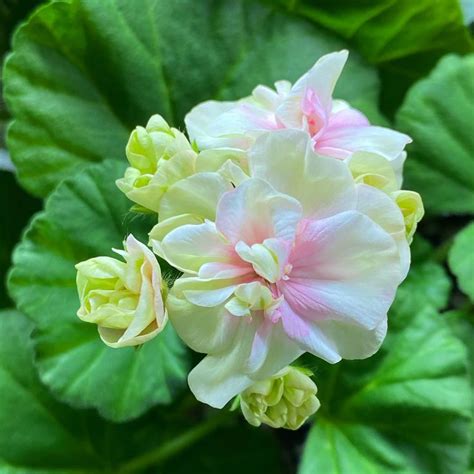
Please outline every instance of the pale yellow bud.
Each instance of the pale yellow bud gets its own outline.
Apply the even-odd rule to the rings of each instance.
[[[115,348],[142,344],[151,339],[164,329],[168,318],[163,300],[165,296],[166,288],[162,281],[160,268],[158,262],[150,249],[130,235],[124,245],[124,250],[115,250],[124,258],[125,262],[109,257],[96,257],[77,264],[77,285],[81,305],[77,314],[79,318],[86,322],[97,324],[100,335],[105,344]]]
[[[153,115],[145,128],[138,126],[132,133],[126,147],[126,155],[131,166],[127,169],[123,178],[119,179],[116,183],[120,190],[126,194],[128,198],[140,206],[151,211],[158,212],[160,200],[170,185],[194,173],[196,153],[183,133],[176,129],[169,126],[165,120],[159,115]]]
[[[302,426],[307,419],[319,409],[320,403],[317,397],[317,387],[310,377],[310,372],[294,367],[289,366],[266,380],[257,382],[240,394],[240,404],[243,415],[252,426],[259,426],[263,423],[275,428],[284,428],[292,430],[296,430]]]
[[[402,190],[392,193],[392,197],[398,205],[403,215],[405,223],[407,241],[411,243],[419,221],[424,217],[424,206],[421,197],[417,192]]]

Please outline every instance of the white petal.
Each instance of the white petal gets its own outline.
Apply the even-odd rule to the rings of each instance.
[[[304,217],[326,217],[354,207],[355,199],[355,188],[352,176],[346,164],[336,159],[321,156],[314,153],[309,136],[305,132],[294,130],[281,130],[262,135],[256,142],[249,153],[249,164],[252,177],[260,178],[268,182],[278,191],[294,197],[302,204]]]
[[[167,260],[174,267],[184,272],[196,274],[203,264],[218,262],[227,263],[231,252],[231,248],[220,233],[216,229],[215,225],[208,220],[205,223],[197,225],[186,225],[179,227],[168,233],[161,243],[160,250],[163,258]]]
[[[241,322],[233,340],[232,347],[227,351],[206,357],[191,372],[188,379],[190,387],[197,399],[214,407],[221,408],[235,396],[257,381],[271,376],[294,361],[302,352],[295,343],[290,340],[283,331],[280,324],[273,325],[267,332],[265,340],[261,341],[264,345],[255,350],[254,359],[251,359],[252,348],[257,330],[261,322],[255,320],[251,322],[246,318],[236,318]]]
[[[230,184],[221,176],[216,173],[207,172],[203,173],[198,173],[185,179],[179,181],[169,188],[161,201],[159,211],[160,221],[183,214],[191,214],[212,220],[214,220],[218,201],[223,194],[232,188]]]
[[[191,141],[195,141],[200,149],[213,148],[228,146],[227,141],[218,138],[212,131],[214,125],[222,114],[234,108],[238,102],[207,101],[196,106],[186,115],[185,120],[186,128]]]
[[[290,95],[302,95],[307,88],[311,88],[317,95],[325,108],[330,107],[333,92],[338,79],[343,69],[348,57],[348,50],[343,50],[338,52],[325,55],[320,58],[310,70],[293,85]]]
[[[383,192],[373,187],[362,184],[357,186],[357,204],[356,209],[360,212],[366,215],[373,221],[383,228],[395,241],[398,247],[400,262],[400,282],[403,281],[408,273],[411,261],[410,248],[406,237],[404,217],[395,201]]]
[[[178,334],[190,348],[198,352],[207,353],[222,352],[231,346],[234,333],[237,329],[239,322],[239,318],[231,316],[223,305],[217,306],[211,308],[198,306],[188,301],[184,296],[183,291],[195,288],[198,284],[194,278],[180,278],[176,282],[167,299],[167,306],[170,320]]]

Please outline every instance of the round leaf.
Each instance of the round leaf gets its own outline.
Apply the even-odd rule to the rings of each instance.
[[[191,107],[206,99],[237,98],[249,94],[258,83],[272,84],[277,79],[294,80],[309,68],[320,55],[343,48],[344,43],[304,20],[281,14],[256,2],[229,0],[214,2],[210,0],[148,0],[138,4],[127,0],[72,0],[68,2],[54,2],[38,10],[14,37],[12,55],[7,59],[4,73],[5,98],[14,118],[8,134],[8,144],[22,184],[35,195],[46,196],[60,180],[90,163],[109,158],[122,159],[129,132],[138,124],[144,125],[152,114],[158,113],[177,126]],[[378,81],[375,71],[364,63],[356,53],[352,53],[346,72],[338,85],[337,95],[372,110],[378,94]]]
[[[135,231],[136,220],[131,222],[127,216],[129,202],[115,187],[114,180],[123,173],[124,165],[114,161],[105,161],[64,182],[48,199],[45,210],[34,219],[14,255],[14,267],[9,280],[9,289],[19,308],[38,325],[34,337],[37,353],[37,362],[41,378],[60,399],[78,407],[96,407],[103,416],[118,421],[137,417],[154,404],[170,402],[176,387],[183,384],[187,373],[186,352],[170,325],[154,339],[140,348],[111,349],[101,342],[95,326],[80,321],[75,314],[79,306],[75,281],[76,273],[74,265],[78,262],[97,255],[112,255],[111,247],[120,248],[128,231]]]
[[[472,222],[456,235],[453,245],[450,250],[448,259],[449,265],[452,271],[456,276],[461,290],[468,295],[474,303],[474,222]]]
[[[397,116],[397,127],[412,136],[413,144],[408,148],[409,157],[405,167],[406,187],[417,190],[422,195],[427,211],[432,214],[441,214],[452,213],[457,214],[474,213],[474,136],[471,123],[474,116],[474,53],[465,57],[449,56],[442,59],[430,76],[416,83],[409,92]]]
[[[408,326],[397,331],[391,331],[381,351],[374,357],[365,361],[343,362],[334,367],[323,366],[315,375],[320,387],[322,407],[307,439],[299,474],[319,472],[395,472],[457,474],[466,470],[469,454],[471,408],[470,391],[466,365],[467,361],[466,350],[462,343],[452,332],[444,318],[432,309],[428,308],[413,317]]]

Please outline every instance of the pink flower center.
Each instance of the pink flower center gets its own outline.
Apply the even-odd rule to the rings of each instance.
[[[308,88],[305,93],[301,106],[301,109],[305,118],[309,133],[313,139],[313,143],[323,133],[327,123],[327,113],[322,104],[317,94],[312,88]]]

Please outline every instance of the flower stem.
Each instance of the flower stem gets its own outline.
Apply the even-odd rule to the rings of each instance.
[[[219,414],[208,419],[178,436],[145,453],[138,456],[125,463],[120,470],[121,473],[126,473],[135,472],[143,469],[163,462],[177,453],[183,450],[202,439],[221,425],[225,423],[229,418],[229,411],[224,411]]]

